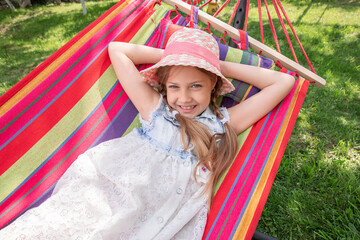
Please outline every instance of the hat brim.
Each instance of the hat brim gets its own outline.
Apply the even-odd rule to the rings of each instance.
[[[201,68],[210,72],[220,77],[223,83],[219,93],[221,96],[234,90],[234,87],[228,79],[222,75],[219,69],[207,62],[206,60],[186,54],[177,54],[175,55],[169,55],[163,58],[157,63],[150,67],[141,71],[140,73],[146,82],[148,82],[152,87],[159,88],[159,82],[156,73],[157,69],[161,67],[168,66],[189,66]]]

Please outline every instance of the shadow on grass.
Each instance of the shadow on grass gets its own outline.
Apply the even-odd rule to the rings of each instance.
[[[27,45],[12,43],[7,43],[0,45],[0,58],[4,58],[4,62],[1,62],[0,67],[1,65],[0,73],[1,77],[0,86],[0,96],[3,94],[20,80],[24,77],[38,65],[44,61],[45,61],[47,57],[51,55],[54,51],[52,51],[41,49],[35,49],[31,46]],[[22,55],[21,59],[15,55]]]
[[[358,49],[360,49],[360,39],[359,25],[341,25],[337,24],[329,25],[323,24],[315,26],[299,21],[297,28],[310,29],[297,34],[301,41],[318,74],[328,81],[326,86],[320,89],[310,86],[283,158],[275,181],[258,226],[258,230],[280,239],[360,239],[360,221],[356,216],[360,216],[360,189],[358,179],[360,179],[360,151],[359,147],[360,139],[360,83],[358,78],[360,74]],[[286,39],[280,37],[283,54],[290,57],[291,53],[286,46]],[[305,58],[298,56],[300,63],[306,65]],[[264,34],[272,35],[270,31]],[[294,50],[299,53],[299,47]],[[255,31],[249,35],[256,35]]]
[[[20,9],[17,11],[0,12],[0,19],[3,15],[3,24],[0,28],[0,35],[2,39],[0,41],[0,72],[1,76],[0,89],[0,96],[9,89],[53,53],[61,47],[61,43],[65,43],[77,34],[112,6],[116,2],[104,2],[100,5],[94,5],[88,4],[86,6],[88,14],[84,16],[81,11],[81,7],[60,13],[54,13],[52,9],[55,6],[37,6],[27,9]],[[56,37],[61,39],[54,44],[48,40]]]

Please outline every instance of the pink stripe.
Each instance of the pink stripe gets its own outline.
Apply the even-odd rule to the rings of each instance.
[[[214,66],[219,70],[220,70],[220,65],[219,57],[217,56],[212,52],[206,48],[192,43],[186,42],[175,42],[170,44],[165,48],[162,59],[163,58],[169,55],[178,54],[187,54],[196,57],[200,58],[208,62]]]

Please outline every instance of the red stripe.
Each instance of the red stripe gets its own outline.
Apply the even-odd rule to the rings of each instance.
[[[26,198],[22,200],[21,204],[11,210],[10,212],[6,214],[6,221],[5,217],[0,220],[4,220],[4,224],[12,218],[12,216],[16,216],[18,214],[31,203],[34,201],[50,187],[53,185],[53,184],[61,175],[68,167],[62,164],[61,169],[64,171],[59,171],[60,175],[58,174],[52,173],[50,177],[45,181],[48,183],[45,187],[44,182],[37,188],[35,192],[30,193]],[[86,150],[98,136],[102,133],[109,122],[107,122],[106,125],[102,124],[103,126],[100,130],[99,126],[96,131],[92,132],[92,135],[87,137],[86,142],[87,142],[86,147],[82,147],[82,152]],[[125,30],[121,35],[124,35],[123,38],[128,37],[132,38],[132,37],[137,31],[133,27],[127,28],[132,34],[128,34]],[[110,118],[113,118],[117,114],[120,108],[114,107],[107,117],[114,115]],[[37,172],[36,176],[46,176],[46,168],[50,166],[51,165],[46,165],[46,167],[41,169],[42,172]],[[70,156],[77,155],[71,159],[73,162],[79,154],[77,149],[77,151]],[[21,191],[31,188],[31,184],[21,189]],[[38,181],[36,178],[32,179],[34,186]],[[125,102],[128,99],[125,93],[123,98]],[[141,15],[150,17],[151,13],[143,14]],[[17,192],[15,195],[22,196],[25,194],[21,192],[21,195]],[[148,19],[141,18],[141,20],[145,21]],[[137,27],[141,26],[138,21]],[[60,151],[65,151],[64,148]],[[123,106],[118,104],[117,104],[117,106]],[[60,152],[56,153],[60,155]],[[152,13],[155,12],[151,10]],[[104,119],[109,119],[108,117]],[[50,164],[50,162],[46,164]],[[55,164],[54,162],[51,164]],[[67,153],[68,151],[64,152]],[[22,207],[18,206],[21,205]],[[93,136],[93,138],[90,137]],[[81,144],[84,145],[84,143]]]
[[[247,34],[243,31],[239,29],[240,40],[240,44],[241,50],[247,50],[246,45],[247,47],[246,35]]]
[[[215,197],[213,205],[211,211],[209,215],[209,223],[214,223],[213,222],[219,211],[239,171],[247,154],[252,146],[263,124],[264,124],[265,118],[255,124],[247,139],[238,155],[236,161],[238,160],[239,156],[243,156],[243,158],[239,165],[237,169],[232,166],[221,187]],[[261,150],[261,155],[257,158],[261,159],[265,159],[269,149],[277,132],[279,128],[279,124],[281,124],[288,107],[291,102],[291,98],[294,93],[294,89],[283,102],[281,108],[276,119],[279,119],[273,125],[271,129],[271,133],[267,137],[265,144]],[[245,188],[242,190],[241,197],[238,201],[232,213],[232,217],[228,221],[223,234],[222,237],[228,237],[223,235],[227,233],[230,234],[232,230],[232,227],[236,221],[244,203],[246,200],[247,196],[246,192],[250,191],[253,185],[252,181],[255,180],[250,177],[247,181]],[[229,204],[233,204],[232,203],[234,199],[229,198],[226,204],[228,207],[225,207],[221,215],[227,215]],[[251,176],[256,178],[257,174],[260,169],[261,165],[259,167],[255,166],[254,167],[251,173]],[[257,144],[257,146],[261,145],[262,140],[266,133],[266,129],[269,127],[265,127],[265,131]],[[216,225],[220,224],[224,220],[226,216],[221,216],[220,220],[217,221]],[[254,149],[254,152],[250,159],[254,159],[254,154],[257,154],[258,150]],[[208,224],[206,230],[206,235],[211,226],[212,225]],[[241,179],[239,179],[237,185],[241,187]],[[237,195],[237,191],[233,191],[231,195]],[[246,152],[242,152],[244,148],[248,148]],[[271,119],[269,119],[268,126],[271,124]],[[216,231],[214,231],[211,235],[216,235]],[[272,114],[275,114],[276,109],[274,109]],[[246,169],[244,169],[244,173],[247,173]],[[256,129],[258,131],[252,131]],[[252,164],[250,162],[248,164]],[[250,141],[248,140],[253,139]],[[218,198],[216,197],[221,196]]]
[[[66,155],[72,148],[72,146],[75,146],[81,139],[90,129],[96,122],[99,117],[104,114],[104,110],[108,107],[105,107],[108,103],[106,102],[112,102],[117,95],[111,94],[103,103],[104,107],[101,107],[96,110],[86,122],[62,148],[62,149],[55,154],[41,169],[39,169],[35,175],[24,183],[24,185],[6,201],[0,206],[0,212],[2,212],[6,209],[8,205],[11,205],[16,202],[19,196],[23,196],[45,176],[62,158],[66,156]]]
[[[128,32],[125,34],[121,34],[113,40],[118,41],[127,42],[131,41],[134,36],[139,32],[140,27],[144,25],[151,17],[155,12],[153,9],[153,5],[152,4],[148,4],[144,9],[139,12],[137,10],[137,17],[136,21],[132,21],[131,23],[127,25],[123,32],[126,31]]]
[[[0,107],[10,99],[25,86],[30,82],[40,73],[54,61],[59,57],[75,43],[80,39],[88,32],[93,28],[107,16],[122,4],[126,0],[121,0],[88,26],[79,33],[68,42],[62,47],[49,57],[46,60],[33,70],[15,85],[4,94],[0,98]]]

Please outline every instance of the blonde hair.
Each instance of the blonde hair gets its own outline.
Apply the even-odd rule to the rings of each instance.
[[[176,118],[180,125],[181,137],[183,143],[186,151],[189,147],[191,142],[194,147],[194,151],[198,159],[198,163],[194,171],[194,176],[196,181],[196,171],[199,166],[202,165],[210,171],[210,179],[206,185],[205,190],[209,195],[209,207],[213,198],[214,186],[230,166],[236,154],[238,146],[237,136],[235,132],[228,122],[225,123],[225,132],[222,134],[217,133],[212,135],[204,124],[201,123],[190,118],[185,117],[179,114],[176,114]],[[219,119],[223,119],[224,117],[221,113],[219,108],[216,103],[217,98],[219,95],[219,90],[222,85],[222,80],[214,74],[203,69],[197,68],[201,71],[209,75],[209,79],[217,78],[215,89],[211,94],[210,107],[214,113]],[[166,92],[166,82],[170,74],[171,66],[167,66],[165,67],[160,67],[156,73],[160,84],[159,93],[163,95],[165,103],[170,107],[167,101]]]

